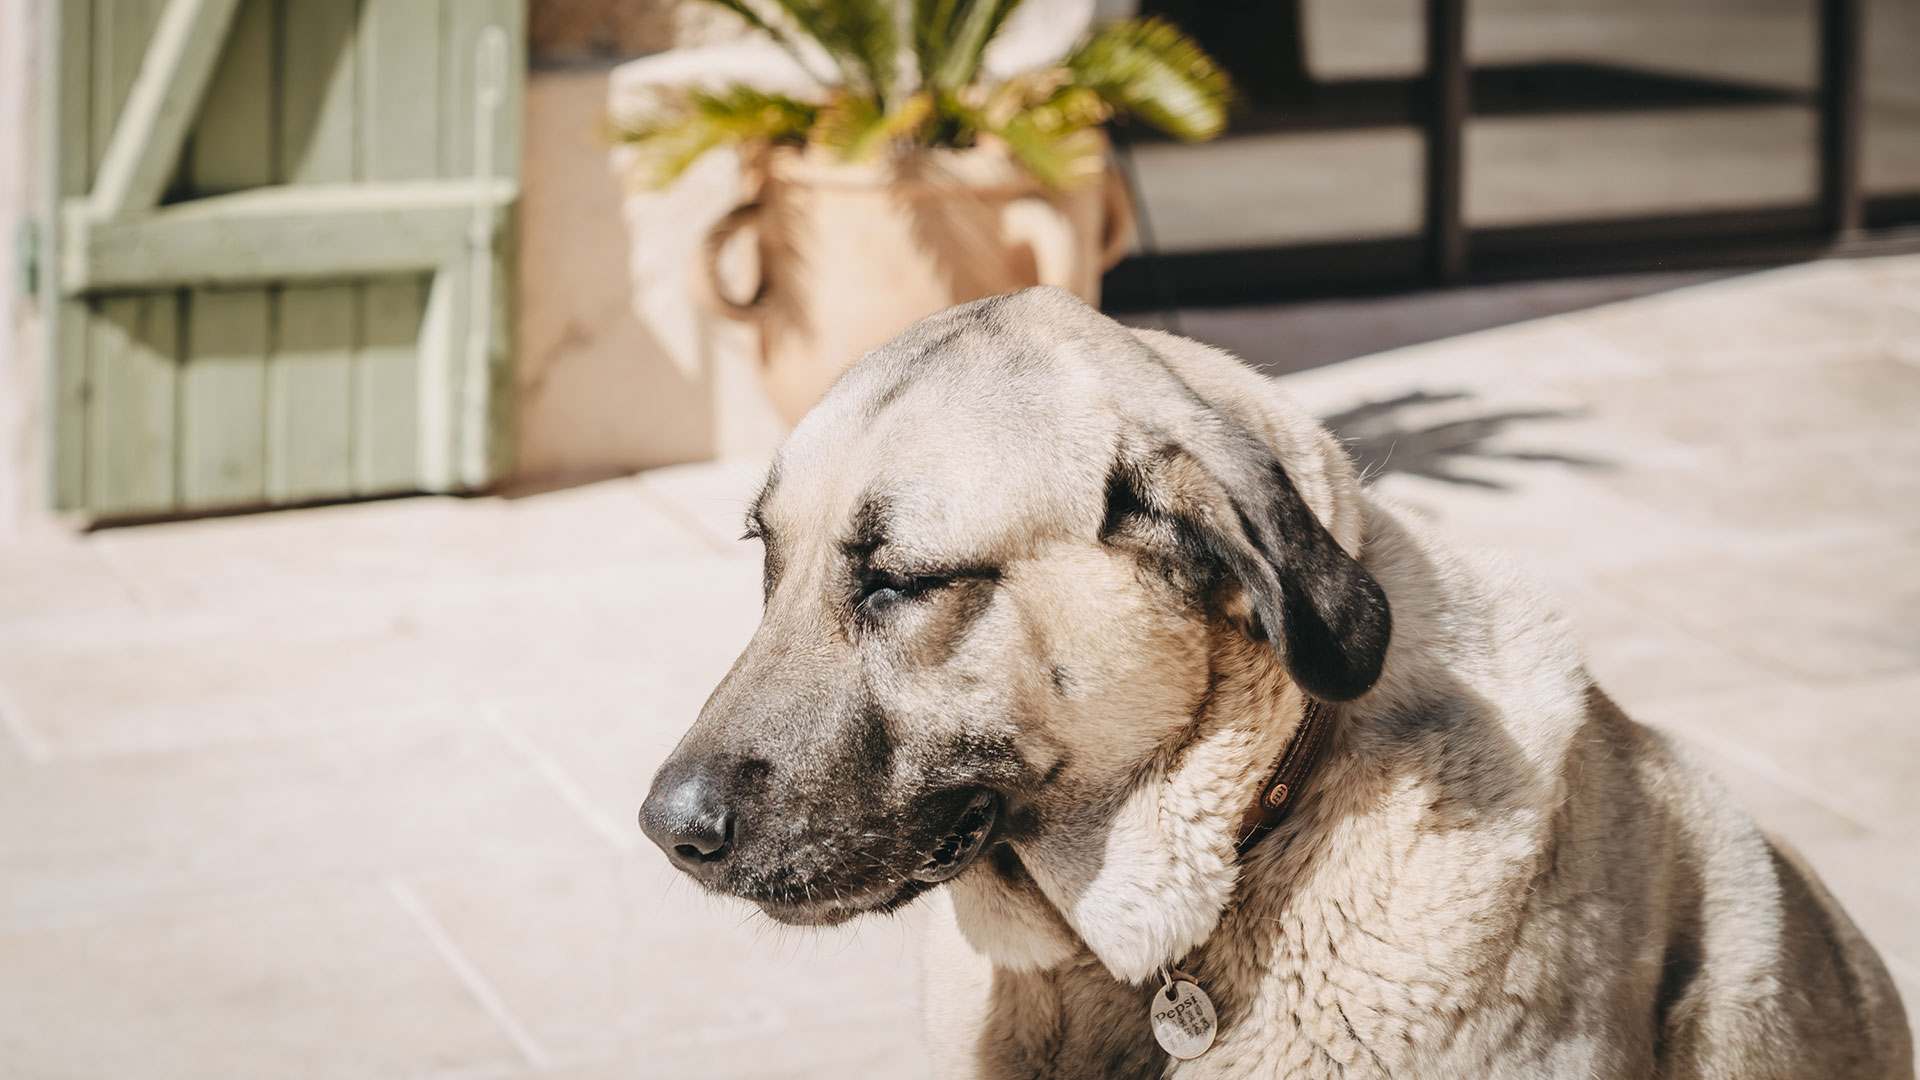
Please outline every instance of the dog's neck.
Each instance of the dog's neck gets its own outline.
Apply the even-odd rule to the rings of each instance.
[[[960,929],[977,950],[1001,966],[1020,971],[1054,967],[1089,952],[1117,979],[1135,985],[1209,939],[1240,884],[1243,868],[1239,843],[1245,833],[1243,813],[1266,792],[1276,763],[1288,761],[1286,749],[1301,731],[1306,699],[1264,642],[1252,640],[1236,628],[1220,624],[1212,640],[1212,684],[1184,739],[1131,784],[1117,802],[1101,809],[1101,827],[1048,829],[948,883]],[[1298,808],[1309,774],[1289,771],[1287,809]],[[1088,812],[1085,805],[1055,812]]]
[[[1332,722],[1331,712],[1316,700],[1308,698],[1293,734],[1278,758],[1257,797],[1242,818],[1236,852],[1243,858],[1281,823],[1292,809],[1324,752]]]

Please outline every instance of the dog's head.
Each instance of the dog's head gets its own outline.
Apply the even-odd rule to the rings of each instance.
[[[1208,701],[1221,633],[1232,632],[1291,683],[1326,701],[1361,695],[1379,676],[1390,629],[1382,591],[1353,557],[1361,529],[1351,466],[1326,433],[1231,358],[1174,338],[1127,330],[1060,290],[1038,289],[961,306],[926,320],[858,363],[788,438],[748,515],[748,531],[764,544],[765,611],[757,633],[657,776],[641,813],[648,834],[703,885],[752,900],[783,923],[824,924],[894,907],[983,861],[979,873],[1033,877],[1076,929],[1120,887],[1153,888],[1152,874],[1119,864],[1177,861],[1190,853],[1118,850],[1116,819],[1134,793],[1163,779]],[[1209,859],[1232,861],[1224,824]]]

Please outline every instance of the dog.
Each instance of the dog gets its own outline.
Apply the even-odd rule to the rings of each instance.
[[[1897,991],[1877,955],[1809,869],[1757,827],[1681,747],[1630,720],[1592,683],[1564,621],[1525,577],[1494,557],[1452,550],[1419,521],[1365,491],[1337,440],[1269,381],[1225,353],[1165,333],[1122,327],[1060,289],[1040,288],[969,303],[928,318],[859,360],[788,437],[748,513],[748,534],[764,543],[764,615],[757,632],[656,777],[640,813],[646,833],[707,889],[748,899],[782,924],[831,925],[931,895],[924,992],[929,1041],[941,1077],[1526,1077],[1903,1078],[1913,1076],[1911,1041]]]

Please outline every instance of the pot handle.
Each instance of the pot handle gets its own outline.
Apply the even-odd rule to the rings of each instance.
[[[1103,191],[1105,204],[1104,230],[1100,262],[1102,272],[1112,269],[1127,253],[1133,241],[1136,221],[1132,194],[1121,171],[1109,161],[1105,178]]]
[[[1039,284],[1060,286],[1075,292],[1075,238],[1071,223],[1061,211],[1043,196],[1031,195],[1014,199],[1004,206],[1001,216],[1002,231],[1010,243],[1026,245],[1033,252]]]
[[[769,291],[766,267],[761,267],[753,296],[743,303],[728,296],[719,273],[719,257],[724,247],[740,229],[756,223],[763,204],[757,201],[740,205],[721,218],[710,230],[702,247],[696,254],[696,264],[691,277],[700,300],[713,312],[724,317],[747,322],[757,321],[765,309]]]

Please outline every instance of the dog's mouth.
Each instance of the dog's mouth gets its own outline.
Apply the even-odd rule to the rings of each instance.
[[[951,825],[905,877],[867,891],[814,896],[799,901],[755,898],[756,902],[769,917],[790,925],[833,926],[862,914],[890,912],[901,907],[931,887],[954,877],[973,863],[989,847],[1001,818],[1001,798],[995,793],[984,788],[971,796]]]
[[[987,847],[987,841],[999,817],[999,799],[992,791],[982,790],[975,794],[957,818],[951,831],[941,838],[923,862],[910,873],[911,880],[928,884],[935,884],[950,879],[968,866]]]

